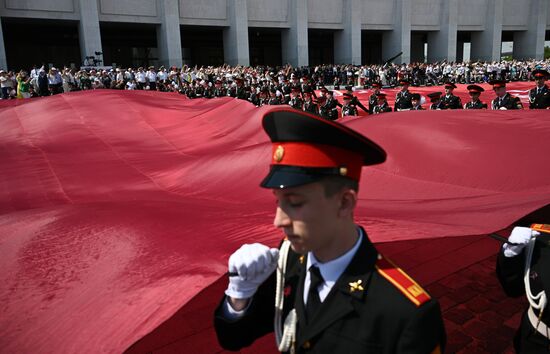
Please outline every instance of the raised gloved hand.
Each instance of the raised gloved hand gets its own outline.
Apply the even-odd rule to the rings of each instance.
[[[512,231],[508,239],[508,243],[503,244],[504,255],[507,257],[513,257],[519,255],[527,244],[528,244],[531,238],[539,235],[539,232],[526,227],[515,227]]]
[[[272,273],[276,268],[279,254],[279,250],[275,248],[270,248],[258,243],[253,244],[246,244],[242,246],[230,256],[228,264],[229,272],[239,274],[236,276],[230,276],[228,287],[225,292],[227,296],[238,299],[246,299],[251,297],[256,293],[257,289]]]

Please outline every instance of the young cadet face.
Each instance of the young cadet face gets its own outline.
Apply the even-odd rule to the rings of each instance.
[[[317,255],[326,254],[332,248],[337,248],[339,221],[342,217],[341,204],[342,193],[337,193],[330,197],[326,196],[324,186],[318,182],[284,189],[273,189],[277,205],[274,225],[283,231],[290,242],[293,250],[298,253],[305,254],[310,250]]]

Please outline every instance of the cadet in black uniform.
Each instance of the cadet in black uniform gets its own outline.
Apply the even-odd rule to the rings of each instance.
[[[272,87],[269,91],[270,96],[268,99],[266,103],[268,105],[281,105],[282,103],[282,102],[277,95],[277,89],[274,87]]]
[[[517,353],[530,354],[550,353],[550,306],[546,297],[550,294],[550,225],[534,224],[529,227],[515,227],[508,239],[508,243],[504,244],[497,258],[497,274],[501,284],[507,295],[514,297],[525,295],[528,300],[529,307],[524,313],[514,340],[514,346]]]
[[[342,107],[342,106],[333,96],[333,92],[334,91],[326,90],[325,94],[326,100],[324,104],[324,109],[326,110],[327,118],[330,120],[334,120],[338,119],[338,112],[337,107]]]
[[[374,108],[373,110],[373,114],[377,114],[389,112],[393,112],[391,108],[388,104],[386,98],[386,94],[381,92],[380,91],[377,95],[376,93],[377,100],[377,104]]]
[[[373,82],[372,85],[373,92],[369,97],[369,114],[373,114],[374,107],[378,104],[378,100],[377,95],[379,93],[382,86],[381,84],[377,82]]]
[[[495,80],[490,82],[497,97],[493,100],[491,105],[493,110],[523,109],[523,106],[519,98],[515,96],[513,96],[506,92],[506,81],[502,80]]]
[[[548,78],[549,74],[546,70],[534,70],[532,73],[536,83],[536,87],[529,91],[529,109],[550,109],[550,91],[549,87],[545,84],[545,80]]]
[[[300,110],[302,110],[303,102],[302,98],[299,96],[301,92],[300,88],[298,87],[293,87],[291,91],[291,98],[288,104],[289,105],[294,108]]]
[[[236,86],[230,89],[228,93],[229,96],[240,99],[247,100],[248,98],[244,85],[244,80],[240,77],[235,77],[234,80],[236,84]]]
[[[353,106],[361,108],[364,112],[369,113],[369,110],[361,103],[357,97],[353,95],[353,87],[349,85],[345,87],[346,91],[347,94],[351,95],[351,99],[350,104]]]
[[[394,111],[408,110],[412,109],[411,94],[408,90],[409,85],[410,85],[409,81],[405,80],[401,80],[399,83],[402,87],[400,91],[396,94],[394,109]]]
[[[442,106],[446,109],[463,109],[460,97],[454,95],[453,92],[456,87],[456,85],[455,84],[450,82],[446,82],[444,88],[445,86],[445,95],[441,98]]]
[[[480,100],[480,96],[483,91],[484,93],[484,89],[480,86],[476,85],[469,85],[467,87],[471,100],[464,105],[464,109],[487,109],[488,105]]]
[[[319,113],[319,108],[317,104],[313,101],[312,96],[312,92],[313,92],[310,88],[306,88],[304,92],[303,93],[304,100],[303,109],[304,111],[309,113],[318,115]]]
[[[344,102],[341,109],[342,117],[349,116],[357,116],[358,112],[357,108],[353,105],[352,101],[354,96],[353,95],[348,93],[344,93],[343,96],[343,102]]]
[[[421,102],[421,95],[417,93],[412,93],[411,96],[412,107],[411,110],[426,110],[422,107]]]
[[[227,91],[222,85],[222,81],[219,79],[218,78],[215,82],[215,86],[213,92],[213,96],[216,97],[223,97],[227,96]]]
[[[320,94],[315,101],[318,107],[319,113],[320,116],[326,119],[328,119],[328,113],[326,105],[325,107],[326,98],[324,94]]]
[[[430,105],[429,109],[432,110],[439,110],[443,109],[444,106],[441,100],[441,97],[442,93],[440,92],[434,92],[427,95],[430,99],[431,104]]]
[[[214,324],[219,342],[225,349],[238,350],[249,345],[267,333],[275,331],[279,351],[287,353],[349,353],[418,354],[441,353],[445,343],[445,331],[438,302],[400,269],[377,251],[363,228],[355,224],[353,217],[358,200],[358,187],[362,166],[382,163],[386,157],[384,151],[371,140],[344,126],[289,108],[268,112],[263,118],[263,126],[273,144],[270,171],[260,186],[272,190],[277,203],[274,224],[287,237],[278,248],[270,248],[259,243],[244,245],[230,256],[228,264],[230,278],[225,294],[215,312]]]

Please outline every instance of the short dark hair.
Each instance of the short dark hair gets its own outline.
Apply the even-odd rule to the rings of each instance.
[[[327,197],[332,197],[343,189],[348,188],[358,192],[359,188],[359,183],[356,181],[346,177],[340,176],[326,176],[328,177],[323,177],[320,181],[324,188],[326,198]]]

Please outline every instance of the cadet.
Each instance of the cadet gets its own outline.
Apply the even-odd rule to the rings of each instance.
[[[350,104],[353,106],[361,108],[364,112],[369,113],[369,110],[361,103],[357,97],[353,95],[353,87],[350,85],[348,85],[344,88],[346,89],[346,93],[350,95],[351,99],[350,100]]]
[[[412,106],[411,110],[426,110],[422,107],[421,102],[421,95],[417,93],[413,93],[412,95],[411,93],[411,98]]]
[[[492,101],[492,109],[495,110],[521,109],[523,109],[523,105],[518,97],[513,96],[506,92],[506,81],[502,80],[495,80],[490,82],[497,97]]]
[[[454,95],[453,92],[456,87],[457,87],[454,83],[448,82],[446,82],[444,88],[445,86],[445,95],[442,97],[441,102],[443,109],[463,109],[460,97]]]
[[[282,103],[278,96],[277,95],[277,89],[276,87],[272,87],[269,91],[270,96],[268,99],[266,103],[268,105],[281,105]]]
[[[293,87],[291,91],[291,98],[287,105],[289,105],[294,108],[302,111],[303,101],[300,96],[301,90],[299,87]]]
[[[354,95],[348,93],[344,93],[343,95],[343,99],[344,103],[342,106],[341,113],[342,113],[342,117],[349,116],[356,116],[358,115],[358,111],[356,107],[352,103]]]
[[[395,111],[408,110],[412,108],[411,95],[411,94],[408,90],[409,85],[410,85],[409,81],[405,80],[401,80],[399,83],[402,87],[400,91],[396,94],[394,109]]]
[[[529,91],[529,109],[550,109],[550,91],[549,87],[545,84],[545,80],[548,78],[549,74],[546,70],[534,70],[532,73],[536,83],[536,87]]]
[[[317,104],[312,100],[312,92],[311,88],[305,88],[303,95],[304,99],[303,110],[306,112],[319,115],[319,108]]]
[[[380,92],[376,95],[377,99],[377,104],[374,108],[373,110],[373,114],[378,114],[388,112],[392,112],[391,108],[388,104],[386,98],[386,94],[381,92]]]
[[[442,93],[440,92],[434,92],[427,95],[430,99],[431,104],[430,105],[429,109],[432,110],[439,110],[443,109],[444,106],[440,98],[441,98]]]
[[[338,113],[337,106],[342,107],[342,106],[333,96],[333,91],[327,90],[325,90],[325,94],[326,100],[323,106],[324,106],[325,110],[326,110],[327,118],[331,120],[335,120],[338,119]]]
[[[529,307],[524,313],[518,330],[514,339],[514,346],[517,353],[529,354],[550,353],[550,307],[547,298],[550,293],[550,225],[538,224],[533,224],[529,227],[515,227],[508,238],[508,243],[504,244],[497,258],[497,274],[501,284],[507,295],[514,297],[525,295],[528,301]]]
[[[475,85],[469,85],[468,84],[467,89],[472,100],[468,102],[464,105],[464,109],[487,109],[489,105],[479,100],[481,93],[485,91],[484,90],[481,86]]]
[[[266,113],[263,118],[263,126],[272,141],[271,169],[260,185],[271,190],[276,201],[274,224],[286,236],[279,248],[270,248],[259,243],[243,245],[228,258],[229,284],[215,314],[214,324],[219,343],[226,349],[238,350],[249,345],[269,332],[275,331],[278,349],[283,352],[308,353],[399,353],[417,354],[439,353],[444,349],[445,333],[439,305],[425,290],[399,268],[376,250],[365,230],[354,222],[354,214],[358,201],[358,188],[362,167],[383,163],[386,158],[385,152],[374,142],[345,126],[295,110],[281,107]]]
[[[378,101],[377,94],[380,93],[380,90],[382,86],[380,83],[376,82],[375,81],[372,85],[373,92],[369,97],[369,114],[373,114],[374,107],[377,105]]]
[[[215,84],[215,86],[213,92],[213,96],[216,97],[223,97],[227,96],[227,90],[222,86],[222,82],[220,79],[216,79]]]

